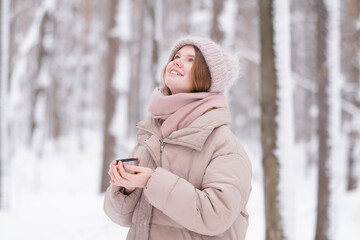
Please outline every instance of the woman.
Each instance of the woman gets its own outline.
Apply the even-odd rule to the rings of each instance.
[[[137,125],[138,130],[137,139],[138,143],[132,152],[130,157],[141,157],[140,166],[126,166],[126,170],[135,171],[136,175],[126,172],[121,162],[113,161],[110,165],[109,174],[111,178],[110,185],[106,192],[104,206],[105,213],[117,224],[130,227],[127,239],[190,239],[245,239],[248,222],[248,214],[245,208],[251,191],[251,165],[247,155],[237,139],[227,126],[230,122],[230,112],[223,91],[238,76],[238,62],[218,45],[211,40],[191,36],[180,40],[175,44],[170,54],[170,59],[163,72],[163,87],[154,90],[149,105],[150,117]]]

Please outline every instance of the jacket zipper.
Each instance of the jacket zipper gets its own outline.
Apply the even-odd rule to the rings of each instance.
[[[160,142],[160,164],[162,167],[162,153],[164,149],[165,141],[164,143],[163,139],[159,138],[155,133],[147,129],[137,126],[138,129],[141,129],[148,132],[158,138]]]
[[[160,164],[162,167],[162,155],[164,148],[164,144],[165,144],[163,140],[160,140]]]

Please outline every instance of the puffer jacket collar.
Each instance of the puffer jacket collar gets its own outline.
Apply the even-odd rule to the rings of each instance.
[[[151,117],[137,124],[137,127],[139,130],[137,138],[138,141],[144,141],[150,137],[149,134],[154,136],[158,138],[160,142],[169,143],[184,146],[200,151],[207,139],[214,129],[221,126],[230,124],[231,120],[230,112],[228,108],[219,108],[210,111],[204,114],[195,120],[187,127],[171,133],[168,137],[164,139],[162,138],[158,122],[153,118]]]

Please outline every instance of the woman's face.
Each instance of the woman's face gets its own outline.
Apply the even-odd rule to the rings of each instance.
[[[172,94],[181,93],[186,93],[191,92],[192,88],[192,80],[191,71],[195,58],[195,47],[188,45],[186,45],[179,50],[175,55],[174,60],[169,63],[166,68],[165,77],[165,82],[166,86],[170,89]]]

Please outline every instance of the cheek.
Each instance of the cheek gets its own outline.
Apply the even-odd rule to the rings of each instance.
[[[164,71],[168,72],[170,68],[174,65],[172,60],[171,63],[170,61],[166,67],[166,70]]]

